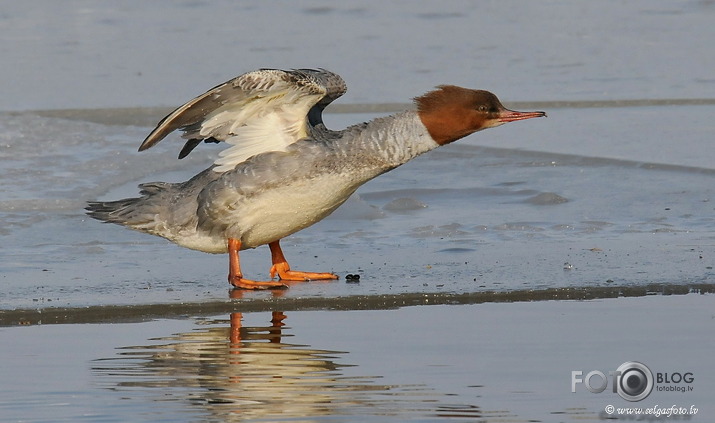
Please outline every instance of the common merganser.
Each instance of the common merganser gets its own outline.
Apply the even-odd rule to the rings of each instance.
[[[243,74],[206,92],[183,105],[164,118],[139,147],[140,151],[150,148],[175,130],[182,130],[186,142],[178,157],[185,158],[201,141],[230,144],[208,168],[184,183],[155,182],[140,184],[140,197],[107,202],[89,202],[87,209],[90,217],[163,237],[181,246],[205,252],[229,254],[229,281],[234,287],[248,289],[270,289],[287,287],[281,281],[327,280],[339,278],[335,274],[294,271],[290,269],[279,244],[280,240],[323,219],[330,214],[364,183],[426,152],[481,130],[514,121],[546,116],[545,112],[519,112],[506,109],[493,93],[444,84],[414,100],[417,108],[352,126],[340,131],[328,130],[323,123],[322,113],[326,106],[346,92],[346,84],[340,76],[323,69],[285,70],[263,69]],[[258,282],[244,278],[240,267],[239,250],[257,247],[268,243],[272,255],[271,280],[277,275],[280,281]]]

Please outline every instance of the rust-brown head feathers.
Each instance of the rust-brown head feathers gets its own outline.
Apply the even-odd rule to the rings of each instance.
[[[537,117],[545,116],[545,112],[517,112],[506,109],[495,95],[489,91],[468,89],[451,85],[442,85],[433,90],[415,99],[419,116],[432,137],[438,144],[443,145],[454,141],[480,130],[501,125],[507,122]]]

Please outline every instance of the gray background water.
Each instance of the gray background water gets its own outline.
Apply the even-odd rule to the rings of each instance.
[[[715,60],[712,49],[715,28],[711,25],[715,10],[712,1],[606,1],[571,4],[559,2],[527,2],[514,0],[429,2],[415,1],[340,3],[320,1],[215,1],[94,2],[66,1],[4,2],[0,19],[2,65],[0,76],[4,82],[0,110],[168,105],[177,105],[203,91],[244,71],[262,67],[325,67],[343,75],[350,87],[349,103],[403,102],[442,82],[493,90],[505,100],[560,100],[713,97]]]
[[[5,2],[0,9],[0,207],[0,308],[7,323],[43,321],[37,310],[7,315],[15,309],[34,310],[110,305],[227,303],[231,306],[265,302],[264,310],[283,300],[335,299],[335,303],[357,308],[365,296],[468,295],[489,291],[530,293],[552,288],[578,289],[597,297],[598,289],[710,287],[715,279],[714,125],[715,103],[714,3],[709,1],[641,1],[625,2],[522,2],[518,1],[442,2],[226,2]],[[425,156],[366,185],[332,217],[284,241],[286,253],[294,268],[361,274],[360,284],[316,283],[294,285],[278,299],[267,293],[245,293],[242,299],[229,300],[225,258],[181,249],[159,239],[86,219],[81,211],[85,201],[135,195],[137,183],[153,180],[183,181],[206,166],[218,150],[206,145],[181,162],[175,159],[180,144],[169,140],[150,152],[136,153],[137,146],[163,112],[240,73],[260,67],[324,67],[342,74],[350,89],[339,103],[325,119],[334,129],[375,117],[378,110],[399,109],[415,96],[443,82],[491,90],[512,108],[544,108],[550,117],[485,131]],[[645,299],[629,304],[630,313],[614,300],[591,303],[597,314],[615,313],[620,317],[598,323],[585,319],[577,321],[585,333],[607,334],[642,312],[654,317],[631,328],[651,340],[662,321],[692,328],[670,343],[640,342],[622,356],[533,339],[479,354],[480,364],[505,353],[506,361],[523,359],[523,351],[533,349],[546,356],[585,354],[581,367],[607,369],[631,358],[646,360],[656,347],[680,359],[652,358],[665,368],[695,365],[712,350],[712,319],[689,313],[692,300],[664,297],[657,305]],[[2,330],[3,357],[12,357],[30,382],[47,379],[34,359],[87,372],[94,365],[85,360],[109,358],[112,352],[92,341],[105,327],[43,327],[41,336],[60,340],[44,347],[25,329]],[[563,408],[529,409],[534,396],[520,396],[516,376],[501,380],[477,367],[469,350],[480,336],[495,337],[501,321],[480,322],[481,326],[451,348],[455,365],[484,378],[489,403],[502,382],[516,418],[551,421]],[[394,330],[432,354],[404,356],[404,363],[417,381],[442,394],[463,382],[444,374],[438,384],[429,369],[410,368],[410,364],[448,351],[435,332],[407,325]],[[595,419],[605,401],[568,392],[569,366],[549,363],[550,372],[525,375],[531,385],[542,378],[550,386],[539,400],[561,403],[564,409],[583,409]],[[2,405],[15,420],[43,421],[45,413],[18,399],[48,394],[40,389],[19,392],[3,389]],[[536,311],[496,304],[494,313],[512,313],[515,320],[533,321],[526,333],[547,330],[546,316],[581,303],[545,304]],[[147,345],[149,337],[187,331],[193,323],[155,322],[152,331],[141,325],[127,326],[135,334],[108,347]],[[258,278],[267,276],[268,252],[263,248],[243,254],[247,273]],[[471,306],[417,310],[451,322],[482,311]],[[76,387],[79,396],[57,390],[58,403],[74,404],[85,395],[92,396],[96,378]],[[658,401],[696,403],[703,410],[694,420],[714,416],[700,396],[661,396]],[[406,315],[402,312],[377,312],[371,317],[387,326]],[[71,406],[53,409],[56,419],[76,421],[79,411]],[[94,410],[126,420],[136,405],[128,408]],[[713,366],[698,365],[698,381],[715,380]],[[362,364],[369,364],[351,343],[341,344]],[[62,339],[89,336],[88,344],[66,345]],[[317,338],[304,341],[316,348],[333,348]],[[485,403],[470,400],[467,388],[457,405]],[[346,332],[360,326],[359,319],[339,326]],[[700,308],[712,308],[711,296],[701,296]],[[135,397],[154,404],[150,394],[140,390]],[[27,350],[7,350],[16,341]],[[697,392],[712,392],[705,381]],[[116,383],[134,383],[130,376]]]

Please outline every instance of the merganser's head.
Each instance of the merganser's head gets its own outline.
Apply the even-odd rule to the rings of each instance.
[[[443,85],[434,90],[414,99],[421,120],[434,140],[441,145],[447,144],[480,130],[498,126],[508,122],[546,116],[545,112],[538,111],[532,112],[523,112],[513,111],[505,108],[494,94],[488,91],[468,89],[450,85]]]

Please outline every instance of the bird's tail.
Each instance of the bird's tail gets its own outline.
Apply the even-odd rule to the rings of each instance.
[[[160,207],[164,202],[161,199],[172,184],[160,182],[153,182],[139,185],[141,197],[124,199],[115,201],[101,202],[89,202],[85,209],[90,217],[105,222],[119,224],[137,230],[152,233],[157,233],[157,229],[162,211]]]

